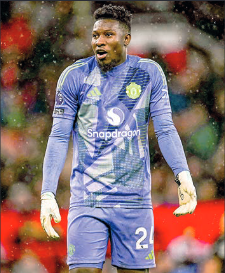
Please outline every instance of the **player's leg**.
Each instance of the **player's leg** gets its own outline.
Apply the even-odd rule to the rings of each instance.
[[[152,209],[134,209],[116,208],[112,208],[110,223],[111,235],[112,266],[113,265],[117,267],[119,273],[148,272],[150,268],[154,268],[155,266],[154,248],[153,244],[154,230],[154,226],[153,213]]]
[[[75,208],[69,208],[68,221],[67,248],[67,263],[69,267],[70,272],[83,273],[100,273],[102,269],[105,259],[109,234],[108,228],[101,219],[101,215],[102,213],[100,208],[82,207]]]

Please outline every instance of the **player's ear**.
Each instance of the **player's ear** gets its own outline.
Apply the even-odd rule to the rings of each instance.
[[[128,46],[131,40],[131,34],[127,33],[124,38],[124,45],[125,47]]]

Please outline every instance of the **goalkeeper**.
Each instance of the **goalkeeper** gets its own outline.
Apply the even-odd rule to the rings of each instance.
[[[71,132],[73,141],[73,159],[70,183],[71,196],[68,217],[68,228],[67,245],[68,251],[67,262],[71,273],[85,272],[90,273],[100,273],[104,264],[108,240],[111,240],[112,263],[117,269],[118,273],[125,273],[129,270],[133,273],[139,273],[155,267],[154,248],[154,224],[151,197],[151,182],[149,148],[148,129],[149,119],[153,120],[154,128],[162,154],[174,173],[178,188],[179,206],[173,213],[178,216],[194,212],[197,203],[196,194],[183,149],[182,144],[172,120],[167,83],[166,79],[161,67],[154,61],[127,54],[127,48],[131,39],[131,13],[123,7],[110,4],[97,9],[94,14],[95,21],[92,33],[92,45],[94,56],[79,60],[64,70],[58,80],[53,117],[53,123],[46,150],[43,167],[43,179],[41,199],[41,223],[48,236],[55,238],[59,237],[51,225],[52,216],[56,223],[60,221],[59,209],[55,198],[60,174],[65,163]]]

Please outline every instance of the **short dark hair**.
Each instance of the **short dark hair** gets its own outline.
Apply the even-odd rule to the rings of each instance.
[[[122,6],[118,6],[110,4],[106,5],[104,5],[96,10],[94,13],[94,18],[96,21],[100,19],[112,19],[117,20],[126,26],[127,29],[130,33],[131,29],[131,22],[132,14]]]

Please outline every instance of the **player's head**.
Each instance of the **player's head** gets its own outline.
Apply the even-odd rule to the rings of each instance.
[[[94,12],[94,16],[95,22],[93,27],[92,38],[92,47],[95,54],[97,60],[100,66],[103,71],[107,71],[116,66],[122,63],[126,60],[127,47],[130,42],[131,37],[130,33],[131,29],[131,13],[122,6],[117,6],[111,4],[105,5]]]

